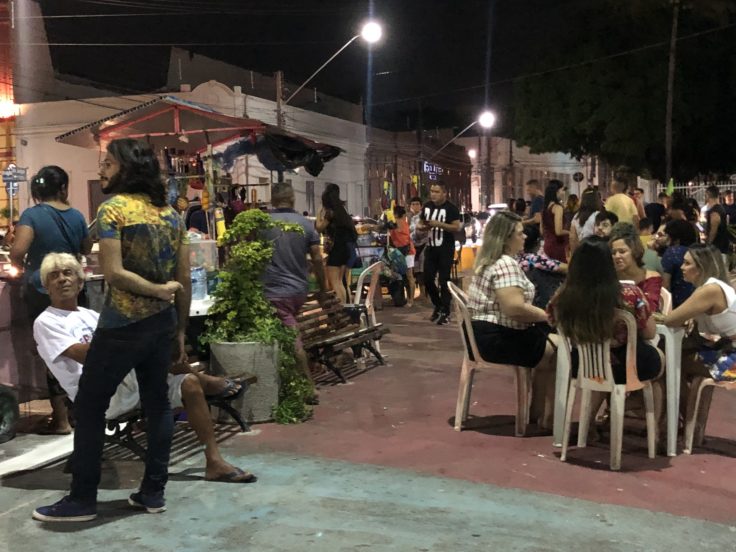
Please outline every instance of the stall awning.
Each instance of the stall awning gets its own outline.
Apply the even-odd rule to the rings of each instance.
[[[340,154],[343,150],[334,146],[317,142],[264,123],[258,120],[227,116],[218,112],[207,106],[168,95],[159,97],[129,109],[119,112],[56,137],[57,142],[89,148],[99,148],[117,138],[133,138],[147,141],[155,148],[175,148],[190,153],[206,151],[208,144],[214,147],[235,143],[228,150],[236,156],[254,153],[269,170],[291,169],[302,166],[314,176],[320,173],[324,163]],[[232,154],[227,159],[232,162]]]

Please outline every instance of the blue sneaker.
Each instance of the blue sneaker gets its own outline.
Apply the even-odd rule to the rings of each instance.
[[[164,495],[163,491],[158,492],[156,493],[146,494],[139,490],[138,492],[131,494],[128,500],[130,505],[137,508],[144,509],[149,513],[160,513],[166,510]]]
[[[69,496],[65,496],[59,501],[52,505],[38,507],[32,514],[33,519],[45,522],[81,522],[94,520],[97,516],[96,507],[96,503],[86,504],[72,500]]]

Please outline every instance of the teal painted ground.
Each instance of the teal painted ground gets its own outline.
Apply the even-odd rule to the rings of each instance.
[[[158,515],[131,513],[125,500],[141,471],[140,462],[118,462],[104,471],[99,519],[93,523],[44,525],[30,519],[33,507],[57,500],[70,479],[56,467],[4,478],[0,490],[0,549],[14,552],[83,551],[246,551],[432,551],[498,550],[503,551],[623,551],[736,550],[736,527],[647,511],[423,475],[401,470],[278,454],[262,454],[230,459],[258,473],[260,482],[250,485],[210,484],[201,480],[202,457],[198,454],[172,467],[172,478],[167,491],[169,511]]]

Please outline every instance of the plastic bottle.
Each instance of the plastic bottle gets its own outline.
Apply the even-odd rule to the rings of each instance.
[[[191,274],[192,300],[202,300],[206,298],[207,292],[207,275],[204,267],[193,267],[191,270]]]
[[[223,210],[222,208],[215,208],[214,213],[215,224],[216,230],[216,236],[219,241],[225,234],[226,228]]]

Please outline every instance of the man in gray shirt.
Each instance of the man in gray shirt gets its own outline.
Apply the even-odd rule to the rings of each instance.
[[[307,297],[308,291],[308,275],[307,254],[310,257],[313,271],[320,289],[320,301],[326,291],[326,283],[319,236],[312,222],[294,210],[294,190],[290,184],[278,183],[271,188],[271,201],[273,209],[269,213],[273,219],[301,225],[304,230],[303,234],[292,232],[284,233],[277,229],[267,231],[266,235],[274,241],[274,250],[272,259],[263,276],[264,294],[276,309],[277,315],[287,327],[297,328],[297,316]],[[297,364],[311,380],[307,357],[299,337],[296,338],[296,356]]]

